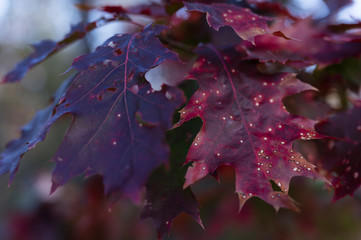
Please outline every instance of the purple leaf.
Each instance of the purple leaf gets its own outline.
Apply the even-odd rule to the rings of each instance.
[[[70,78],[62,84],[57,91],[53,98],[53,102],[49,106],[44,109],[39,111],[35,116],[28,124],[24,126],[22,130],[21,137],[8,143],[4,151],[0,155],[0,175],[10,172],[10,182],[11,182],[17,170],[21,156],[25,153],[30,149],[35,147],[37,143],[43,141],[50,127],[47,123],[51,117],[53,109],[58,103],[67,90],[69,86],[72,82],[74,78]]]
[[[20,81],[26,74],[29,70],[38,64],[42,62],[52,55],[65,47],[71,43],[75,41],[84,37],[86,33],[103,24],[110,21],[121,20],[117,17],[113,17],[111,18],[101,18],[95,21],[86,24],[81,22],[71,27],[70,31],[61,41],[57,42],[50,40],[45,40],[39,43],[33,45],[34,50],[33,53],[20,62],[9,72],[5,76],[0,83],[7,83]]]
[[[167,60],[178,60],[178,56],[163,46],[155,36],[166,28],[162,26],[149,27],[138,33],[121,35],[116,35],[97,48],[93,53],[79,57],[73,61],[72,67],[82,70],[68,91],[64,99],[56,108],[51,123],[66,113],[71,113],[74,117],[63,142],[54,158],[56,165],[53,175],[53,191],[73,177],[81,174],[90,175],[101,174],[103,178],[106,194],[121,192],[136,200],[141,189],[152,171],[161,164],[168,160],[168,150],[165,138],[165,132],[171,125],[173,112],[183,102],[183,94],[178,90],[171,87],[160,92],[154,92],[149,84],[144,79],[145,72]]]
[[[339,139],[328,139],[318,142],[318,156],[314,156],[310,155],[316,162],[320,163],[322,168],[327,170],[330,174],[335,190],[334,200],[336,200],[348,195],[352,195],[359,187],[361,183],[361,158],[361,107],[356,107],[348,111],[336,114],[328,119],[317,124],[316,123],[315,129],[321,133]]]
[[[183,189],[184,180],[184,176],[187,170],[187,166],[184,166],[185,155],[191,144],[196,134],[197,130],[194,126],[194,122],[191,121],[178,128],[173,129],[167,133],[167,140],[171,147],[170,162],[169,167],[167,168],[162,167],[153,172],[146,185],[147,192],[145,198],[145,203],[141,218],[151,217],[158,231],[158,234],[160,238],[164,237],[168,235],[173,221],[180,213],[184,212],[192,216],[194,220],[202,226],[202,222],[200,216],[198,204],[190,188]]]

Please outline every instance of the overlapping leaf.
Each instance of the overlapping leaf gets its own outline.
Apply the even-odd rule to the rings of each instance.
[[[339,139],[330,139],[317,142],[318,156],[309,155],[315,160],[321,164],[322,168],[327,170],[330,174],[335,190],[334,200],[336,200],[348,195],[352,195],[358,189],[361,184],[361,107],[356,107],[348,111],[337,114],[324,121],[318,123],[315,127],[317,131],[323,134],[338,138]]]
[[[225,4],[217,3],[213,4],[191,3],[185,2],[184,4],[188,11],[197,11],[207,13],[207,21],[210,26],[216,30],[217,30],[221,27],[226,26],[232,27],[237,34],[243,39],[254,43],[254,37],[258,35],[262,35],[268,32],[267,21],[271,19],[256,14],[251,12],[250,9],[240,7],[230,4]]]
[[[171,125],[172,114],[182,101],[182,94],[178,89],[170,89],[159,92],[154,92],[143,76],[145,72],[167,60],[178,60],[177,55],[164,47],[156,37],[166,27],[160,26],[148,26],[142,32],[113,37],[97,48],[96,52],[76,58],[71,68],[76,68],[82,71],[68,91],[63,101],[56,107],[53,121],[62,115],[68,113],[74,114],[74,120],[67,133],[63,142],[54,158],[57,163],[53,175],[53,190],[75,176],[84,173],[88,175],[99,174],[103,176],[105,188],[107,195],[118,190],[136,200],[138,192],[154,168],[167,161],[168,157],[168,150],[165,140],[165,132]]]
[[[71,30],[62,40],[58,42],[50,40],[45,40],[39,43],[33,45],[34,51],[27,57],[16,65],[4,78],[1,83],[17,82],[21,80],[31,68],[47,59],[48,57],[62,49],[71,43],[75,41],[84,37],[86,33],[103,24],[109,22],[117,20],[126,19],[126,16],[116,16],[118,17],[105,18],[101,18],[95,21],[86,24],[82,22],[72,26]]]
[[[236,172],[236,191],[239,195],[241,204],[250,197],[257,196],[272,204],[275,208],[284,207],[294,208],[295,207],[287,195],[291,178],[297,176],[318,177],[313,165],[305,160],[300,154],[292,150],[292,142],[299,138],[309,139],[317,135],[312,130],[312,122],[300,117],[289,114],[285,109],[282,103],[282,99],[285,95],[295,93],[310,87],[294,79],[292,75],[285,74],[263,75],[256,70],[256,61],[244,61],[233,51],[220,53],[212,47],[203,47],[200,51],[200,56],[192,72],[191,78],[198,79],[200,87],[192,97],[186,107],[180,111],[181,115],[180,124],[199,116],[203,121],[203,126],[190,148],[187,157],[187,162],[193,162],[193,166],[187,171],[185,187],[213,172],[222,164],[233,166]],[[277,193],[272,189],[271,179],[283,190]]]

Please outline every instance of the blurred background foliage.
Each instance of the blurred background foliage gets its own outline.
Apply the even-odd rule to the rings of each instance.
[[[51,130],[46,140],[24,156],[17,175],[8,189],[9,176],[0,176],[0,239],[35,239],[39,240],[68,239],[156,239],[156,231],[150,219],[139,221],[142,208],[125,199],[112,204],[103,197],[103,188],[100,177],[92,177],[85,180],[81,177],[74,179],[49,197],[51,174],[54,164],[48,161],[54,154],[61,141],[67,126],[70,122],[71,117],[63,117]],[[334,203],[332,199],[333,191],[324,188],[323,183],[301,178],[294,178],[291,184],[290,194],[300,205],[300,213],[282,209],[278,213],[270,206],[255,197],[248,202],[238,214],[238,200],[234,190],[234,171],[228,167],[222,167],[219,171],[219,182],[214,178],[209,176],[195,184],[192,189],[199,203],[205,231],[186,214],[179,215],[174,222],[169,239],[275,239],[279,240],[298,239],[312,240],[325,239],[361,239],[361,191],[356,192],[355,197],[346,197]],[[49,38],[55,40],[59,39],[69,31],[71,25],[83,20],[91,20],[99,16],[99,12],[84,13],[75,8],[74,3],[124,5],[152,2],[146,0],[140,1],[110,0],[106,1],[56,0],[0,0],[0,79],[20,60],[31,52],[30,44]],[[0,85],[0,152],[4,149],[7,142],[19,136],[19,129],[33,117],[36,111],[46,106],[53,92],[68,75],[60,75],[70,66],[72,59],[91,50],[116,32],[125,32],[127,26],[120,23],[114,23],[93,32],[85,39],[77,42],[30,71],[21,83]],[[349,83],[339,83],[341,87],[335,89],[342,92],[344,84],[353,86],[360,83],[360,60],[347,60],[336,66],[314,75],[318,81],[334,71],[349,76]],[[293,13],[303,17],[311,15],[320,19],[328,14],[326,5],[321,1],[298,1],[283,1]],[[343,10],[334,18],[340,21],[347,22],[351,20],[359,1],[353,6]],[[344,102],[334,104],[335,109],[343,109]]]

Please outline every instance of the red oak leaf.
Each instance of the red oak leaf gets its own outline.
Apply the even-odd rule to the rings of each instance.
[[[190,188],[183,189],[184,177],[188,166],[183,166],[186,153],[190,146],[198,130],[194,126],[194,122],[190,121],[179,127],[167,132],[167,139],[171,149],[169,169],[160,168],[153,172],[153,173],[146,185],[147,192],[145,198],[145,203],[143,211],[141,215],[142,218],[151,217],[153,220],[158,232],[159,237],[164,237],[168,234],[172,224],[172,222],[180,213],[184,212],[188,214],[203,227],[200,217],[198,204]]]
[[[191,3],[185,2],[184,4],[188,11],[197,11],[207,13],[207,21],[209,25],[217,31],[220,27],[227,26],[232,27],[239,37],[250,42],[254,43],[254,37],[258,35],[262,35],[268,32],[267,21],[272,19],[265,17],[261,16],[251,12],[250,9],[246,8],[239,7],[231,4],[223,4],[219,3],[213,4]]]
[[[20,62],[9,72],[6,75],[0,83],[16,82],[21,80],[31,68],[42,62],[52,55],[65,47],[71,43],[77,40],[82,38],[90,31],[99,26],[109,22],[117,20],[126,19],[126,17],[119,17],[105,18],[103,17],[97,20],[86,24],[82,22],[72,26],[70,32],[61,40],[57,42],[50,40],[45,40],[39,43],[32,45],[34,52]]]
[[[258,62],[241,60],[238,54],[233,51],[220,53],[212,47],[201,47],[199,60],[195,64],[191,77],[199,81],[199,89],[192,97],[186,107],[180,111],[181,117],[179,124],[199,116],[203,121],[203,126],[189,150],[186,161],[194,163],[187,171],[185,187],[213,172],[222,164],[233,166],[236,172],[236,191],[239,195],[241,206],[249,197],[258,196],[277,208],[281,207],[296,208],[287,194],[291,177],[298,176],[319,177],[313,165],[305,160],[300,154],[292,150],[292,142],[299,138],[308,139],[317,136],[312,130],[312,121],[289,114],[285,109],[282,103],[282,97],[309,88],[309,86],[297,80],[291,74],[281,74],[265,75],[258,72],[256,66]],[[271,179],[281,188],[281,192],[275,192],[272,188]]]
[[[339,140],[335,139],[331,139],[319,141],[317,145],[319,153],[318,156],[314,156],[310,155],[314,160],[321,164],[321,167],[329,172],[332,179],[332,182],[335,187],[335,192],[334,199],[336,200],[348,195],[352,195],[358,189],[361,184],[361,113],[361,107],[356,107],[348,111],[337,114],[324,121],[322,121],[315,125],[315,129],[319,132],[323,134],[338,138]]]
[[[265,62],[277,62],[290,64],[290,62],[297,62],[305,66],[313,64],[318,64],[322,65],[336,63],[348,57],[357,56],[361,55],[361,38],[359,34],[355,33],[333,33],[324,25],[314,23],[312,19],[300,19],[286,24],[282,21],[276,22],[270,27],[271,31],[281,30],[287,36],[291,38],[291,40],[268,34],[255,37],[255,46],[245,43],[241,43],[239,48],[244,48],[249,58],[256,59]]]
[[[0,155],[0,175],[7,173],[10,173],[10,183],[13,178],[18,168],[19,162],[23,154],[27,152],[30,149],[34,148],[39,142],[43,141],[50,127],[47,123],[51,117],[53,109],[59,102],[60,100],[66,92],[74,77],[70,78],[62,84],[54,95],[52,103],[44,109],[39,111],[35,116],[28,124],[23,127],[20,138],[12,141],[8,143],[4,151]]]
[[[68,91],[63,100],[55,109],[50,124],[64,114],[69,113],[73,115],[74,119],[67,133],[63,142],[54,158],[56,165],[53,175],[53,191],[74,176],[81,174],[91,175],[102,174],[106,193],[121,192],[136,200],[139,192],[153,169],[168,160],[168,151],[165,139],[165,132],[171,125],[173,111],[183,102],[182,92],[172,88],[166,89],[161,92],[153,92],[149,84],[144,79],[145,72],[167,60],[178,60],[178,55],[164,47],[156,37],[166,27],[160,26],[149,26],[141,32],[132,34],[116,35],[97,48],[93,53],[81,56],[74,60],[72,67],[82,70]]]

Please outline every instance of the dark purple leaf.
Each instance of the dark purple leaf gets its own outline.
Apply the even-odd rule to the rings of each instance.
[[[0,83],[7,83],[20,81],[26,74],[30,69],[48,58],[48,57],[62,49],[71,43],[75,41],[84,37],[87,33],[100,25],[103,25],[104,23],[113,21],[122,19],[117,17],[113,17],[111,18],[101,18],[95,21],[86,24],[81,22],[71,27],[70,31],[61,41],[57,42],[50,40],[45,40],[39,43],[33,45],[34,50],[33,53],[20,62],[4,77]]]
[[[141,215],[142,218],[151,217],[153,220],[158,232],[159,237],[165,237],[169,232],[173,219],[183,212],[187,213],[202,226],[202,223],[200,217],[198,204],[190,188],[183,189],[184,177],[187,170],[187,166],[183,166],[187,150],[188,150],[195,136],[198,129],[194,127],[194,122],[190,121],[178,128],[173,129],[167,133],[167,139],[171,147],[170,162],[170,166],[168,169],[164,168],[160,168],[153,172],[153,173],[146,185],[147,193],[145,199],[145,203],[143,211]]]
[[[72,67],[82,71],[68,91],[64,99],[56,108],[50,124],[66,113],[72,113],[74,119],[55,157],[56,165],[53,175],[53,191],[73,177],[81,174],[90,175],[101,174],[103,179],[107,196],[114,192],[120,192],[137,200],[139,191],[143,186],[151,172],[162,163],[168,161],[168,150],[165,138],[165,132],[171,125],[173,112],[183,102],[182,94],[179,90],[172,88],[166,89],[161,92],[154,92],[150,85],[144,79],[145,72],[167,60],[178,60],[178,56],[163,46],[155,36],[166,28],[162,26],[149,26],[141,32],[132,34],[116,35],[97,48],[93,53],[79,57],[73,61]]]
[[[361,107],[356,107],[345,112],[339,113],[315,125],[315,129],[321,133],[329,136],[333,138],[312,141],[315,145],[313,148],[309,147],[305,148],[305,155],[309,160],[314,162],[327,172],[335,189],[334,200],[337,200],[347,195],[353,195],[354,193],[359,187],[361,183],[361,158]],[[312,152],[311,150],[315,149],[318,151]]]

